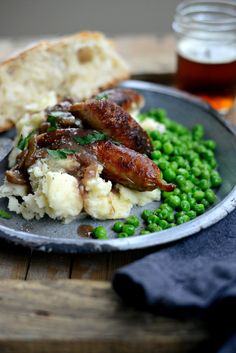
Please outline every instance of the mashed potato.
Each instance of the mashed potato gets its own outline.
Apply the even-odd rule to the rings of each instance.
[[[157,189],[151,192],[138,192],[117,184],[112,189],[112,183],[101,178],[102,166],[98,166],[95,177],[86,180],[83,185],[79,185],[78,180],[73,176],[65,171],[72,168],[74,163],[73,159],[69,158],[65,160],[56,160],[51,157],[39,160],[33,165],[29,169],[30,182],[33,192],[27,194],[27,187],[20,185],[12,184],[7,181],[0,188],[0,197],[8,197],[9,201],[9,210],[21,214],[25,219],[29,220],[34,218],[39,219],[46,215],[54,219],[57,219],[67,223],[78,217],[83,210],[92,217],[100,220],[111,219],[126,218],[129,214],[131,209],[134,205],[138,205],[142,206],[155,200],[160,200],[160,191]]]

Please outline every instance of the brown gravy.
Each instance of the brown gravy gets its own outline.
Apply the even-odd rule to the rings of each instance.
[[[93,226],[85,224],[83,224],[79,226],[77,232],[79,236],[84,237],[91,238],[91,235],[94,228]]]

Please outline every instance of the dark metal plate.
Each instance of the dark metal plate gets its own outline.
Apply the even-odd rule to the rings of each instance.
[[[67,252],[74,253],[96,252],[133,249],[142,248],[170,242],[189,236],[215,223],[224,217],[236,207],[236,137],[233,129],[227,122],[206,104],[191,96],[163,86],[137,81],[125,81],[122,86],[133,88],[140,91],[145,97],[146,103],[144,110],[160,107],[166,109],[171,118],[189,127],[191,127],[197,123],[202,123],[205,127],[207,138],[213,138],[218,144],[217,157],[220,167],[220,172],[223,179],[223,183],[217,193],[218,199],[215,205],[204,214],[185,224],[163,231],[143,236],[137,236],[120,239],[116,239],[111,235],[109,240],[101,241],[79,237],[77,233],[77,229],[80,224],[87,224],[89,223],[93,225],[102,224],[109,230],[114,221],[95,221],[88,217],[78,219],[68,225],[64,225],[59,222],[50,219],[46,217],[39,221],[25,221],[21,216],[15,215],[9,220],[0,220],[0,237],[34,248],[45,251]],[[4,172],[7,166],[7,162],[5,158],[0,164],[0,182],[2,183],[4,176]],[[5,199],[0,199],[0,208],[7,209],[7,203]],[[133,208],[133,214],[141,214],[142,208]],[[158,202],[154,202],[147,207],[153,209],[157,208]]]

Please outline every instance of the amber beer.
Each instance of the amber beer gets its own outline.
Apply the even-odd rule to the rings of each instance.
[[[191,43],[181,42],[177,51],[177,87],[196,95],[206,100],[216,109],[222,112],[227,112],[233,105],[236,93],[236,48],[226,46],[222,48],[206,48],[201,51],[202,48],[191,46]]]

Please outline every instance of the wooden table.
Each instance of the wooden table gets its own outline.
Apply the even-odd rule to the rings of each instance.
[[[211,333],[210,329],[203,321],[195,319],[189,320],[178,320],[154,315],[137,311],[124,305],[112,290],[110,283],[114,270],[157,250],[156,248],[135,251],[117,252],[109,254],[65,255],[39,252],[17,246],[0,241],[0,276],[1,280],[0,289],[0,352],[35,352],[47,352],[54,353],[79,352],[83,353],[92,352],[120,352],[163,352],[213,352],[218,343]],[[141,36],[137,37],[125,37],[116,39],[118,49],[131,65],[134,75],[141,74],[148,75],[160,83],[168,84],[175,70],[174,53],[174,39],[170,36],[160,39],[153,36]],[[0,59],[5,57],[32,40],[28,38],[16,41],[6,39],[0,41]],[[236,117],[232,113],[230,120],[236,122]]]

